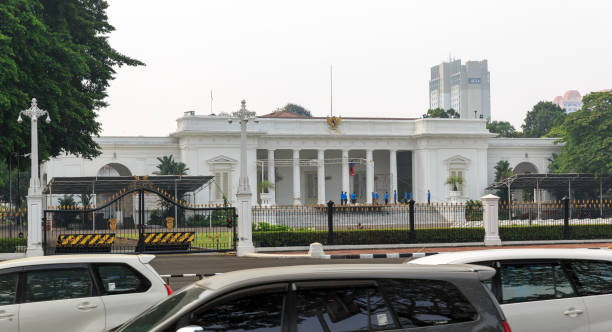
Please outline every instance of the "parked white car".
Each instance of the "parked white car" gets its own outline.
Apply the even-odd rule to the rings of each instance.
[[[496,249],[443,253],[412,260],[407,264],[475,264],[493,267],[497,270],[496,275],[486,283],[495,295],[514,332],[533,331],[584,331],[597,332],[612,331],[612,317],[611,313],[612,301],[612,251],[593,249]]]
[[[172,291],[149,263],[156,257],[152,255],[64,255],[19,259],[0,262],[0,331],[28,332],[33,331],[73,331],[77,332],[90,331],[103,331],[120,325],[170,295]]]

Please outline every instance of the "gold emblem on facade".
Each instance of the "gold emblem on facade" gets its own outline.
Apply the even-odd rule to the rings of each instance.
[[[332,116],[328,116],[327,118],[327,122],[331,130],[337,130],[339,125],[341,122],[341,117]]]

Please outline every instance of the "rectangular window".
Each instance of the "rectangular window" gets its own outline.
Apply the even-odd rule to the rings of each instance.
[[[97,265],[95,269],[102,284],[104,291],[104,295],[143,292],[147,290],[150,286],[150,282],[138,273],[129,267],[123,264],[104,264],[102,265]]]
[[[8,273],[0,275],[0,306],[5,305],[9,305],[17,303],[16,302],[17,285],[18,277],[18,273]]]
[[[325,288],[297,290],[296,298],[297,332],[333,331],[364,331],[396,329],[397,325],[390,312],[384,299],[376,287],[371,282],[369,285],[349,286],[341,286]]]
[[[579,261],[571,261],[569,264],[575,275],[579,284],[579,289],[587,295],[612,294],[612,262],[595,261],[581,260]]]
[[[225,301],[215,305],[209,309],[204,311],[196,311],[190,315],[189,325],[194,325],[202,327],[204,331],[218,331],[235,332],[250,331],[273,332],[280,332],[282,323],[282,313],[284,298],[284,293],[263,293]]]
[[[462,196],[464,193],[464,187],[465,183],[464,172],[463,170],[451,170],[451,176],[457,176],[461,178],[463,182],[461,184],[457,184],[457,189],[461,194]]]
[[[226,171],[215,172],[215,200],[223,200],[224,195],[229,200],[231,196],[230,172]]]
[[[531,263],[529,264],[503,264],[500,270],[502,294],[502,303],[515,303],[546,300],[576,296],[570,282],[561,267],[558,263]]]
[[[92,282],[87,268],[74,268],[72,269],[30,271],[26,274],[25,297],[25,302],[35,302],[88,297],[92,296]]]
[[[379,281],[402,328],[411,328],[459,323],[473,321],[479,317],[477,311],[456,286],[446,281],[434,280],[406,279],[385,279]]]

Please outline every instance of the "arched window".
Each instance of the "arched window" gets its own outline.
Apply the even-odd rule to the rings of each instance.
[[[97,174],[98,177],[121,176],[132,176],[132,174],[130,170],[125,166],[119,163],[110,163],[100,168]]]

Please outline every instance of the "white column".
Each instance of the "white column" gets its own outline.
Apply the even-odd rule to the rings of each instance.
[[[301,205],[301,192],[300,188],[301,184],[300,175],[299,155],[300,149],[294,149],[293,152],[293,199],[294,205]]]
[[[318,204],[325,204],[325,171],[324,154],[325,150],[318,150],[318,166],[317,171],[318,187],[317,185],[318,191],[317,200]]]
[[[366,172],[366,191],[367,203],[372,203],[372,193],[374,190],[374,167],[373,154],[373,150],[366,150],[366,161],[367,165]]]
[[[26,197],[28,208],[28,231],[27,240],[26,257],[44,256],[42,245],[42,206],[43,200],[42,193],[42,189],[40,185],[40,180],[38,176],[38,154],[37,121],[36,117],[31,117],[31,172],[30,185],[28,191],[28,196]]]
[[[275,173],[274,156],[275,152],[273,149],[269,149],[271,150],[268,150],[268,180],[274,187],[269,188],[268,190],[269,192],[271,197],[270,202],[271,205],[275,205]]]
[[[389,151],[390,155],[390,189],[389,193],[390,201],[392,201],[394,191],[397,190],[397,185],[398,181],[397,176],[397,151],[395,150],[391,150]]]
[[[483,206],[483,219],[485,231],[485,235],[484,242],[485,246],[501,246],[501,240],[499,234],[498,206],[499,197],[491,194],[481,197],[481,199]]]
[[[347,192],[350,198],[350,193],[349,172],[349,150],[342,150],[342,191]],[[339,200],[339,196],[335,196],[333,197],[338,197]]]

